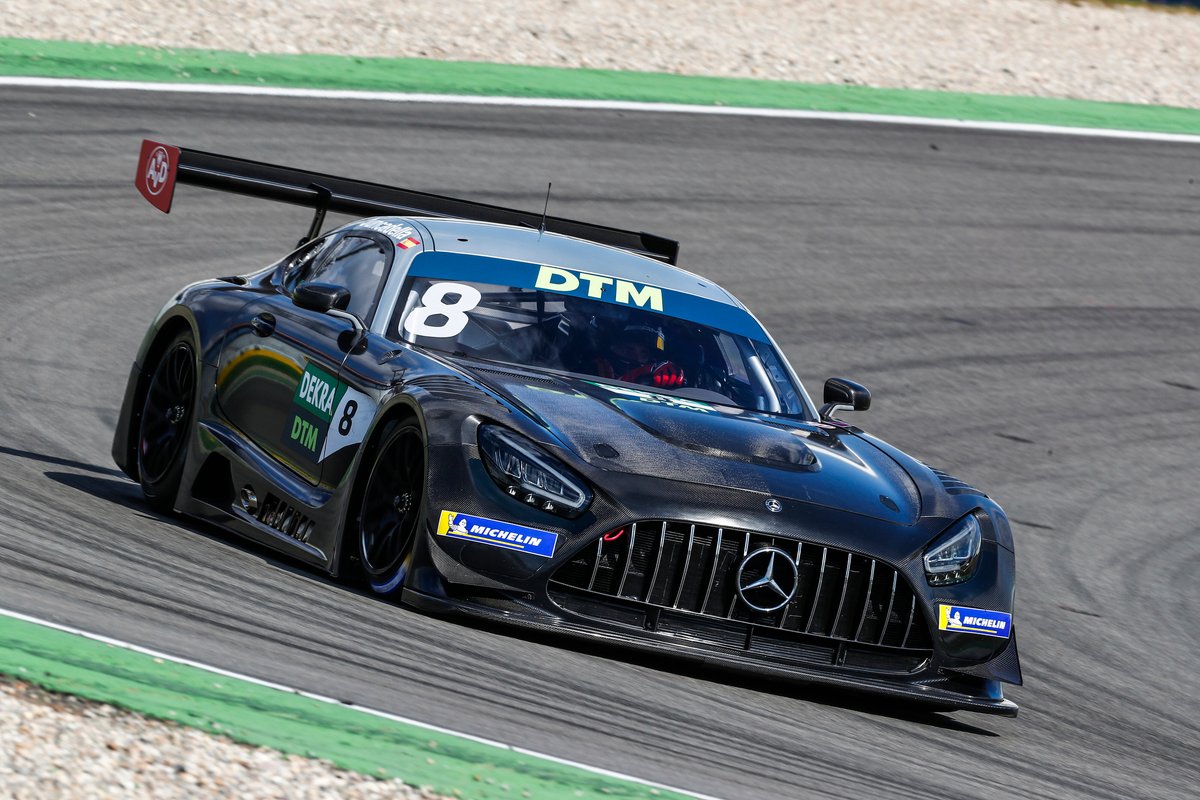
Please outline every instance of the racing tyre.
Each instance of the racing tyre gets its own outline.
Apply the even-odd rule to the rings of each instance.
[[[374,593],[391,596],[399,591],[411,567],[414,541],[421,516],[425,474],[425,448],[422,433],[413,422],[392,422],[382,433],[362,496],[362,501],[358,517],[358,555],[365,580]]]
[[[181,333],[172,340],[155,367],[144,399],[137,444],[137,464],[143,493],[150,506],[161,512],[171,512],[179,488],[194,414],[197,380],[195,348],[190,333]]]

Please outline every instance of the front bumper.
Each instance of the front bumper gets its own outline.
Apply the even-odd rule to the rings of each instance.
[[[1014,564],[1012,552],[988,541],[976,577],[963,585],[928,588],[916,549],[899,538],[930,541],[944,524],[932,519],[927,534],[817,506],[782,514],[767,511],[760,494],[714,486],[700,488],[673,480],[613,472],[586,476],[598,490],[592,506],[577,520],[564,520],[522,505],[495,487],[466,436],[462,442],[429,448],[428,528],[416,543],[415,559],[402,600],[428,612],[464,614],[540,631],[605,642],[755,674],[861,691],[942,710],[962,709],[1014,717],[1018,706],[1003,697],[1001,682],[1021,683],[1015,640],[937,631],[938,603],[1011,611]],[[652,555],[630,569],[616,562],[626,586],[639,589],[596,591],[595,579],[574,582],[564,577],[591,553],[606,554],[601,539],[620,525],[645,520],[704,520],[710,541],[719,526],[745,537],[735,548],[740,554],[771,542],[790,549],[803,542],[804,554],[787,550],[797,561],[806,560],[811,582],[815,560],[841,565],[827,572],[835,587],[819,611],[800,608],[806,623],[795,626],[785,612],[783,618],[754,614],[737,605],[729,585],[709,590],[689,585],[687,558],[704,566],[702,572],[729,574],[729,559],[718,568],[711,548],[680,542],[690,523],[668,522],[653,540],[675,538],[672,556]],[[442,510],[551,531],[558,546],[548,558],[436,534]],[[653,588],[660,558],[670,578],[666,590]],[[848,610],[843,622],[834,608],[844,602]],[[694,597],[710,591],[713,603]]]
[[[429,613],[444,615],[462,615],[499,622],[534,632],[566,636],[591,642],[613,643],[628,649],[670,657],[706,666],[730,669],[743,674],[785,679],[815,686],[825,686],[915,704],[932,711],[964,710],[1010,717],[1017,716],[1019,706],[1002,696],[997,681],[984,679],[955,678],[939,674],[912,676],[907,682],[853,671],[829,672],[780,663],[717,646],[680,639],[668,634],[657,634],[631,629],[626,630],[569,612],[550,614],[532,603],[495,596],[477,599],[466,596],[437,595],[406,587],[401,600],[407,605]]]

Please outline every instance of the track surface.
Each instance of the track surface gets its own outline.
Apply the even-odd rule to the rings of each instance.
[[[0,605],[247,673],[572,759],[728,798],[869,796],[1186,797],[1200,784],[1200,542],[1197,452],[1200,447],[1200,151],[1188,145],[756,119],[70,91],[0,90]],[[175,288],[188,281],[267,263],[292,245],[308,223],[304,211],[183,188],[170,218],[151,209],[132,189],[133,165],[142,137],[534,209],[552,178],[554,213],[676,235],[690,268],[721,281],[761,315],[816,395],[829,374],[858,378],[874,390],[877,408],[855,420],[912,453],[990,491],[1014,517],[1020,573],[1017,620],[1027,686],[1009,693],[1023,707],[1020,719],[917,713],[826,691],[748,682],[667,663],[625,658],[443,621],[386,605],[205,528],[148,514],[134,485],[113,471],[107,449],[127,367],[146,323]]]

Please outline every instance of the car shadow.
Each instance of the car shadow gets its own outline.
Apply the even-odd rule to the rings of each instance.
[[[145,503],[139,485],[118,472],[119,477],[112,478],[66,472],[48,471],[43,473],[46,478],[77,491],[122,507],[138,518],[170,525],[177,530],[203,537],[240,550],[283,572],[319,583],[346,589],[351,588],[328,575],[284,554],[203,520],[182,515],[161,513],[152,509]]]
[[[0,454],[13,456],[33,461],[78,469],[94,473],[115,476],[123,476],[122,472],[113,467],[100,466],[76,460],[49,455],[27,450],[0,445]]]

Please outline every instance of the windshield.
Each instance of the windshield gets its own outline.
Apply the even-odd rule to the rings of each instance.
[[[623,304],[538,289],[440,277],[410,277],[406,282],[388,331],[389,337],[454,355],[498,362],[524,368],[551,370],[616,383],[633,384],[668,394],[764,412],[804,415],[804,405],[786,369],[771,344],[630,303]]]

